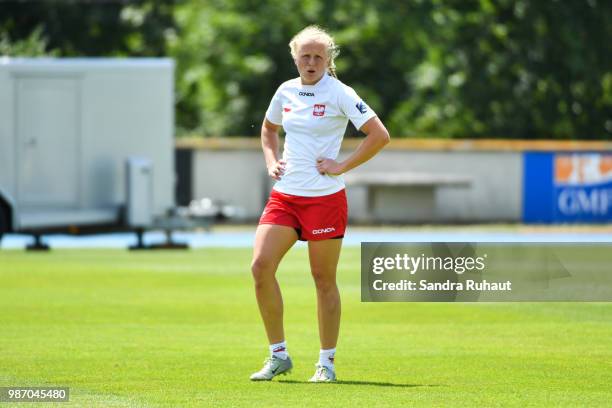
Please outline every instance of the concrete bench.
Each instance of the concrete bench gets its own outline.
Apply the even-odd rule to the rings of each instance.
[[[458,187],[465,188],[470,186],[472,181],[470,177],[462,175],[387,171],[387,172],[350,173],[344,176],[350,203],[355,203],[350,210],[351,217],[356,220],[367,222],[407,222],[407,223],[436,221],[436,200],[437,190],[441,187]]]

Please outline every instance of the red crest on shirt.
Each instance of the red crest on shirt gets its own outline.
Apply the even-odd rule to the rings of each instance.
[[[314,107],[313,112],[313,116],[324,116],[325,110],[325,105],[323,104],[315,104]]]

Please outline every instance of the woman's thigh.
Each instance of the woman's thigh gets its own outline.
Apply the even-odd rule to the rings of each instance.
[[[336,271],[341,250],[342,239],[327,239],[329,240],[313,241],[308,241],[309,256],[311,271],[315,280],[319,279],[330,283],[335,282],[336,276]]]
[[[253,252],[253,270],[260,272],[275,271],[282,258],[298,239],[297,233],[294,228],[280,225],[262,224],[257,227]]]

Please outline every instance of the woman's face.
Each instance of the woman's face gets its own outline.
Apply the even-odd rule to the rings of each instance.
[[[315,40],[310,40],[303,43],[299,44],[297,51],[297,57],[295,62],[303,84],[306,85],[312,85],[318,82],[322,77],[326,71],[328,62],[328,58],[326,45]]]

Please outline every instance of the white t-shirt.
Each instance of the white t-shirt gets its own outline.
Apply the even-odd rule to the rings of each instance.
[[[286,134],[283,155],[286,165],[285,172],[272,188],[282,193],[300,196],[322,196],[332,194],[345,188],[343,178],[339,176],[321,175],[316,168],[316,159],[321,158],[337,159],[345,130],[349,119],[357,129],[377,114],[366,103],[362,101],[353,89],[326,73],[320,81],[313,85],[302,85],[300,77],[287,81],[280,86],[273,97],[266,113],[267,120],[284,128]]]

